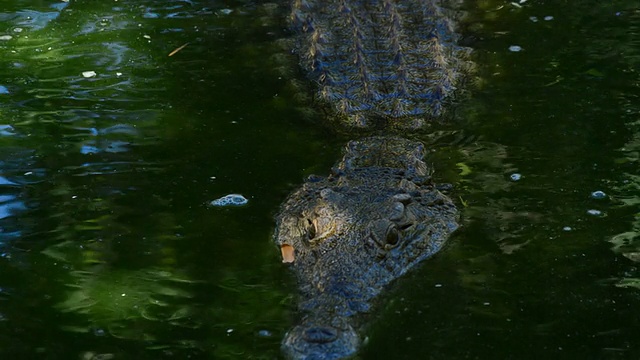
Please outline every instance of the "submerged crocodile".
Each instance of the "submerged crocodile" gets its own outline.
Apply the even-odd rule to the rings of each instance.
[[[292,4],[292,24],[298,35],[296,49],[303,66],[318,85],[316,99],[332,109],[341,127],[369,129],[385,135],[359,139],[348,144],[343,158],[328,177],[311,177],[285,201],[277,217],[275,241],[281,250],[284,262],[291,263],[299,282],[301,322],[286,334],[282,344],[283,352],[291,359],[341,359],[355,354],[361,342],[358,332],[360,314],[368,312],[374,299],[385,286],[426,258],[438,252],[449,236],[458,226],[458,213],[453,202],[431,182],[430,171],[423,161],[426,152],[424,144],[388,134],[425,127],[428,121],[443,115],[445,104],[468,72],[467,59],[468,49],[456,45],[458,37],[453,30],[454,9],[443,6],[444,0],[294,0]]]

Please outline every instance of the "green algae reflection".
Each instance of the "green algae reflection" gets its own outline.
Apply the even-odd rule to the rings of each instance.
[[[111,268],[103,262],[99,261],[99,252],[87,250],[80,257],[87,266],[76,266],[81,269],[70,272],[64,299],[57,304],[56,308],[61,312],[82,315],[82,325],[61,325],[66,330],[77,332],[92,332],[99,333],[106,332],[110,335],[118,338],[142,340],[156,340],[152,330],[160,323],[168,324],[182,328],[197,328],[201,325],[194,319],[194,310],[191,305],[192,292],[187,288],[195,282],[176,271],[154,267],[132,270]],[[73,242],[65,242],[44,250],[45,254],[58,261],[65,261],[65,257],[73,258]]]
[[[157,322],[167,322],[173,325],[193,328],[199,325],[190,321],[192,313],[187,305],[182,306],[173,304],[171,300],[191,297],[189,292],[172,285],[171,283],[184,281],[173,277],[168,271],[144,269],[146,270],[131,271],[119,270],[97,275],[90,272],[79,271],[72,273],[78,282],[69,285],[73,289],[69,292],[66,300],[58,304],[58,309],[64,312],[73,312],[85,315],[92,329],[107,329],[112,336],[129,339],[154,340],[150,334],[140,330],[145,328],[144,321]],[[66,327],[67,330],[86,332],[88,328],[76,327]]]

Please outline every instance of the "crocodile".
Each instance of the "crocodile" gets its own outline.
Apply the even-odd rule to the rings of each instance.
[[[295,49],[302,66],[317,85],[315,100],[331,110],[333,122],[342,128],[367,130],[378,134],[349,142],[342,158],[327,177],[312,176],[285,200],[276,219],[275,242],[281,251],[283,262],[290,264],[298,279],[301,321],[285,335],[282,344],[283,353],[290,359],[341,359],[355,355],[362,342],[359,332],[364,314],[369,312],[378,296],[385,287],[424,260],[438,252],[452,233],[458,228],[459,214],[452,200],[432,180],[432,169],[425,164],[426,146],[399,134],[425,129],[431,121],[442,118],[447,104],[470,70],[467,48],[457,45],[459,37],[454,31],[455,7],[443,0],[292,0],[291,23],[295,33]]]

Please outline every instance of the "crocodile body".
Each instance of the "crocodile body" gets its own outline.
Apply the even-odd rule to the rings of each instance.
[[[293,0],[291,18],[294,29],[298,32],[296,50],[301,60],[301,65],[318,85],[316,98],[333,109],[342,123],[348,127],[383,128],[393,127],[405,129],[421,128],[427,120],[441,116],[445,109],[444,105],[468,70],[468,49],[457,45],[458,35],[454,32],[453,23],[456,13],[452,8],[453,4],[444,5],[442,0],[409,0],[405,1],[383,0]]]
[[[290,263],[297,276],[300,289],[299,307],[302,319],[285,337],[281,346],[288,358],[312,360],[346,358],[356,353],[361,341],[357,331],[362,313],[369,312],[374,300],[386,285],[438,251],[458,225],[458,212],[453,202],[432,183],[429,169],[424,162],[425,147],[422,143],[387,134],[421,128],[444,113],[445,105],[468,71],[468,49],[456,46],[457,36],[453,30],[453,9],[442,6],[443,0],[359,0],[294,0],[292,4],[292,25],[297,32],[296,48],[302,65],[317,84],[316,99],[332,109],[341,126],[369,129],[385,135],[365,138],[349,143],[343,158],[328,177],[311,177],[284,202],[276,219],[275,241],[282,251],[283,262]]]

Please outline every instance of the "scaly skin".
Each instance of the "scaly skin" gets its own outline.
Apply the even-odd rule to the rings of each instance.
[[[456,45],[458,37],[453,28],[453,22],[456,12],[450,9],[456,4],[444,5],[458,0],[408,0],[404,1],[384,0],[293,0],[291,18],[294,29],[298,32],[296,49],[301,59],[302,66],[318,85],[316,98],[333,109],[344,126],[348,127],[413,129],[423,127],[427,120],[439,117],[445,109],[444,104],[463,80],[470,67],[468,60],[469,49]]]
[[[293,249],[292,265],[300,283],[302,300],[299,306],[303,316],[302,322],[287,334],[281,346],[290,359],[340,359],[353,355],[361,342],[357,333],[357,314],[368,311],[373,298],[377,296],[383,287],[438,251],[458,225],[458,213],[453,203],[432,184],[427,167],[423,161],[425,150],[421,143],[394,137],[374,137],[350,142],[342,161],[337,164],[333,174],[326,178],[312,178],[290,196],[283,205],[277,219],[276,243],[283,249]]]

